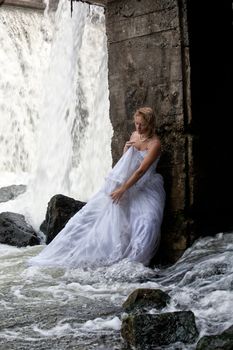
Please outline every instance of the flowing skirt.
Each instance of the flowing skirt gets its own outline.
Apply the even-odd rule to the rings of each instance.
[[[161,175],[155,172],[156,162],[137,183],[127,190],[118,204],[113,204],[110,193],[115,189],[128,177],[133,173],[143,159],[144,154],[131,147],[110,172],[106,178],[104,183],[100,190],[93,196],[83,208],[70,219],[62,231],[56,236],[54,240],[37,255],[29,260],[29,265],[54,266],[65,266],[73,268],[81,266],[96,266],[109,265],[123,259],[127,259],[143,263],[144,265],[148,265],[158,247],[160,239],[160,228],[162,220],[165,198],[165,194],[163,186],[163,179]]]

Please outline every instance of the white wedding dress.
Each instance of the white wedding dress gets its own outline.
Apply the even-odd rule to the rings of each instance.
[[[72,217],[51,243],[42,250],[37,256],[33,257],[29,260],[29,265],[54,266],[69,267],[74,268],[88,266],[96,266],[109,265],[124,259],[135,261],[148,265],[151,259],[155,253],[160,240],[160,227],[162,222],[165,199],[165,195],[162,176],[156,172],[156,168],[159,158],[154,162],[140,180],[125,192],[122,198],[118,204],[114,204],[110,196],[112,191],[126,181],[139,166],[143,159],[147,151],[139,151],[134,147],[130,147],[108,174],[102,187],[88,202],[81,210]]]

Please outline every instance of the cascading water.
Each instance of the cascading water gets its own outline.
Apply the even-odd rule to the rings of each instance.
[[[1,68],[0,75],[1,111],[0,186],[16,183],[28,183],[28,191],[15,200],[1,204],[0,211],[9,210],[26,214],[29,221],[38,226],[43,218],[47,202],[52,195],[59,192],[85,200],[97,189],[111,163],[110,142],[112,131],[108,116],[107,59],[103,10],[75,2],[72,20],[70,16],[70,2],[62,0],[54,19],[51,15],[0,7]],[[232,324],[233,248],[233,233],[226,233],[198,240],[176,264],[166,269],[149,269],[138,263],[123,261],[112,266],[95,269],[75,269],[27,267],[29,257],[38,253],[43,247],[39,246],[22,248],[0,245],[0,349],[21,350],[65,350],[112,350],[123,349],[119,330],[121,325],[122,312],[121,305],[130,292],[137,288],[160,288],[171,295],[171,303],[161,311],[192,310],[195,315],[200,335],[221,332]],[[196,345],[173,344],[163,348],[168,350],[181,349],[194,350]]]
[[[42,15],[20,14],[16,21],[6,21],[8,13],[3,13],[2,25],[7,36],[6,54],[11,55],[15,66],[15,71],[5,77],[4,90],[4,97],[2,107],[4,121],[2,133],[5,137],[2,141],[2,162],[1,171],[3,175],[5,171],[18,175],[18,183],[21,171],[29,173],[28,189],[26,194],[10,203],[5,203],[0,207],[1,211],[13,211],[23,213],[29,222],[37,229],[44,217],[48,201],[55,194],[61,193],[84,201],[88,199],[101,184],[107,171],[111,166],[111,144],[112,129],[109,117],[109,110],[107,72],[107,54],[104,18],[103,9],[96,7],[90,7],[85,4],[77,4],[74,8],[73,15],[71,19],[69,3],[65,0],[60,1],[54,23],[48,14],[42,19]],[[34,30],[39,33],[38,38],[34,38]],[[12,96],[16,90],[16,102]],[[8,60],[3,55],[3,64]],[[32,44],[37,42],[35,51]],[[25,96],[21,101],[22,90]],[[32,27],[35,21],[37,24],[36,28]],[[15,39],[14,32],[19,33]],[[26,53],[30,50],[30,56]],[[13,76],[17,76],[16,82]],[[17,55],[12,54],[16,51]]]
[[[36,134],[38,127],[40,115],[39,104],[43,87],[42,75],[47,64],[51,43],[51,24],[48,18],[39,13],[30,10],[22,11],[16,8],[6,7],[0,7],[0,41],[1,45],[0,62],[1,66],[0,77],[0,111],[1,115],[0,132],[0,139],[1,143],[0,152],[0,173],[1,171],[0,186],[11,184],[11,181],[25,181],[27,174],[32,172],[35,168]]]

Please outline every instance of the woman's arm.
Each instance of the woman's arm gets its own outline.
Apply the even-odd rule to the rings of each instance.
[[[144,158],[138,169],[134,172],[128,180],[118,188],[110,194],[111,197],[114,203],[118,203],[121,198],[126,190],[135,184],[145,173],[149,168],[154,161],[156,160],[160,153],[160,140],[155,140],[148,151],[148,153]]]
[[[133,132],[130,137],[130,140],[126,142],[123,150],[123,154],[132,146],[135,144],[135,132]]]

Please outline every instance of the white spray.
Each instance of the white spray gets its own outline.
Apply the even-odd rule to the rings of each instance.
[[[96,7],[91,7],[85,4],[74,4],[74,11],[71,19],[69,2],[61,0],[56,15],[49,59],[47,59],[46,69],[42,69],[41,79],[31,80],[33,86],[41,80],[38,85],[40,94],[37,98],[38,114],[34,135],[33,145],[27,152],[32,155],[32,160],[26,171],[32,171],[27,193],[14,201],[5,204],[0,207],[1,211],[9,210],[23,213],[30,222],[36,229],[44,218],[48,201],[54,194],[61,193],[85,201],[96,191],[101,184],[105,175],[111,166],[111,151],[110,146],[112,134],[112,129],[109,119],[109,108],[107,74],[107,54],[105,28],[103,9]],[[19,170],[13,167],[13,172]],[[24,131],[21,138],[24,139]],[[29,96],[28,103],[31,101]]]

